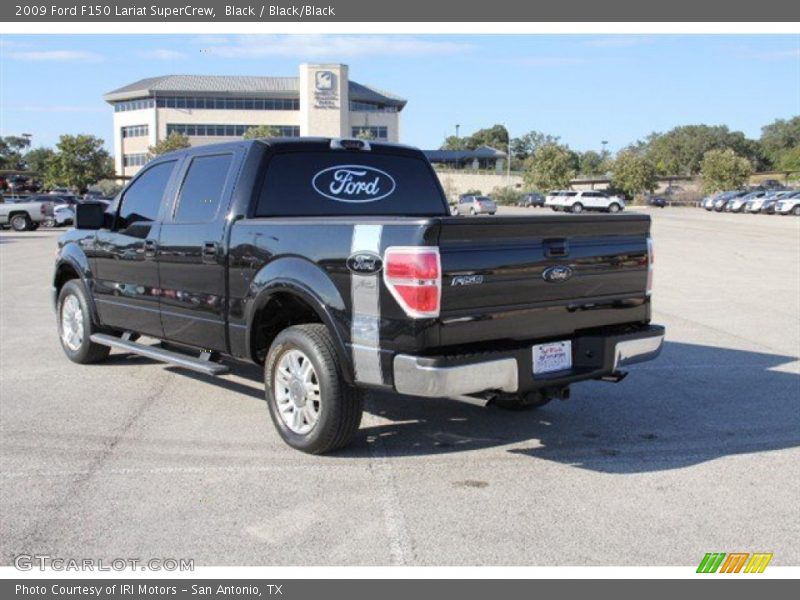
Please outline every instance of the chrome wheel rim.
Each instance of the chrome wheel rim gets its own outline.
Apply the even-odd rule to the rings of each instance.
[[[77,297],[73,295],[68,295],[62,303],[61,314],[61,336],[64,344],[70,351],[77,351],[80,347],[83,341],[84,318],[82,309],[79,301]]]
[[[283,353],[277,361],[274,379],[274,395],[281,420],[293,432],[300,435],[307,435],[318,422],[321,408],[320,397],[320,387],[317,374],[311,361],[301,350],[292,349]]]

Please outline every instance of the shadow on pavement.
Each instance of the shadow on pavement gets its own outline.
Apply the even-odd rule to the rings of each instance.
[[[571,401],[555,401],[534,411],[508,411],[490,406],[485,408],[447,399],[427,399],[381,393],[368,393],[365,410],[389,422],[362,428],[352,446],[333,455],[339,458],[381,456],[401,458],[462,452],[512,445],[507,452],[521,457],[552,461],[590,470],[611,473],[638,473],[679,468],[731,455],[800,447],[800,374],[771,369],[797,361],[797,357],[671,342],[667,342],[658,360],[633,367],[628,378],[620,384],[589,382],[573,386]],[[264,401],[260,366],[231,363],[233,375],[247,383],[224,377],[215,378],[170,366],[169,371]],[[143,365],[153,361],[131,355],[115,354],[108,360],[115,364]]]

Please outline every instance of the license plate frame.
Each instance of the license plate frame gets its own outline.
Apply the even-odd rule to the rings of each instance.
[[[551,342],[532,346],[532,371],[534,376],[541,375],[546,375],[568,370],[572,368],[572,343],[570,339],[561,341]]]

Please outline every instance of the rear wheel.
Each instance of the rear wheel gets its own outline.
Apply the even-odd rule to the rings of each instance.
[[[27,214],[17,214],[12,216],[10,222],[12,229],[19,232],[30,230],[32,226],[32,222],[30,218]]]
[[[798,205],[794,207],[792,211],[792,214],[796,216],[800,216],[800,205]]]
[[[89,338],[95,331],[85,291],[79,280],[70,280],[62,287],[58,298],[57,309],[59,336],[63,350],[71,361],[81,364],[88,364],[98,362],[106,358],[110,351],[109,347],[93,343]]]
[[[575,213],[579,213],[583,212],[584,207],[583,206],[580,202],[576,202],[571,208],[571,212]]]
[[[323,454],[343,447],[349,443],[359,428],[363,407],[363,395],[361,391],[347,384],[341,374],[342,370],[337,357],[333,339],[326,326],[319,324],[308,324],[289,327],[277,336],[270,347],[265,363],[265,382],[267,402],[272,420],[282,439],[293,448],[312,454]]]

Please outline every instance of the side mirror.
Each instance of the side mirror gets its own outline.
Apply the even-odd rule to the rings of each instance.
[[[96,230],[103,228],[105,223],[105,213],[106,207],[99,203],[86,202],[75,205],[75,226],[77,229]]]

